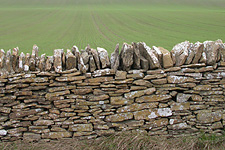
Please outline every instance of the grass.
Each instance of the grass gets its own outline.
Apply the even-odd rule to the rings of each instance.
[[[22,0],[18,1],[12,0],[0,0],[0,48],[7,50],[18,46],[22,52],[31,52],[33,44],[37,44],[40,48],[40,54],[45,53],[52,56],[54,49],[61,48],[65,49],[70,48],[75,44],[82,50],[89,43],[94,49],[98,46],[106,48],[111,53],[114,49],[116,44],[120,42],[120,47],[123,42],[131,43],[132,42],[144,41],[151,46],[155,45],[164,47],[170,50],[177,43],[186,40],[193,42],[200,41],[221,39],[225,39],[225,0],[173,0],[169,1],[163,0],[87,0],[78,0],[74,1],[70,0]]]
[[[177,138],[172,138],[160,137],[154,136],[154,137],[143,134],[136,134],[125,133],[112,135],[108,137],[103,137],[96,139],[87,140],[71,139],[63,139],[55,141],[45,142],[34,142],[30,143],[26,141],[8,142],[4,142],[0,144],[0,148],[3,150],[17,150],[21,149],[26,150],[37,150],[46,149],[44,150],[50,149],[59,150],[63,149],[68,150],[76,149],[78,150],[83,149],[90,150],[94,149],[103,150],[147,150],[151,149],[156,150],[187,150],[208,149],[223,150],[225,147],[225,135],[222,136],[208,135],[203,134],[199,136],[185,136]]]

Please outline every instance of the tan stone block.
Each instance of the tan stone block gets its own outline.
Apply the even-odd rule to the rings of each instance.
[[[193,90],[202,90],[206,91],[211,90],[211,85],[199,85],[195,87],[194,86]]]
[[[91,88],[87,88],[83,89],[75,89],[70,91],[74,92],[74,94],[79,95],[84,95],[92,92],[94,90]]]
[[[35,121],[34,120],[33,125],[40,126],[46,126],[53,125],[54,124],[53,120],[36,120],[38,121]]]
[[[140,97],[146,94],[147,95],[153,94],[156,90],[155,88],[147,88],[149,89],[139,91],[135,91],[124,94],[124,97],[127,99],[132,99],[138,97]]]
[[[121,96],[119,97],[110,97],[110,104],[113,105],[120,105],[131,104],[135,101],[127,99],[126,99]]]
[[[98,136],[102,136],[111,135],[115,133],[115,130],[114,129],[110,129],[108,130],[97,130],[95,131]]]
[[[167,76],[167,74],[154,74],[152,75],[146,75],[144,78],[144,80],[148,80],[157,79],[163,78]]]
[[[55,139],[68,138],[72,137],[72,133],[70,132],[66,132],[68,131],[64,132],[54,132],[44,133],[42,134],[42,138],[53,139]]]
[[[190,77],[176,76],[169,76],[167,77],[168,83],[176,83],[174,84],[179,83],[194,82],[195,80],[195,79]]]
[[[168,125],[168,119],[167,118],[164,118],[156,120],[149,122],[147,122],[146,125],[150,128],[155,128]]]
[[[158,108],[160,109],[150,110],[152,109],[137,111],[138,112],[134,112],[134,116],[135,120],[148,120],[156,118],[160,116],[163,117],[167,117],[172,115],[172,110],[169,108]]]
[[[79,132],[88,131],[93,131],[93,127],[92,124],[73,124],[75,125],[70,125],[68,130],[71,131]]]
[[[151,80],[151,81],[153,84],[162,85],[167,83],[167,79],[165,78],[161,78],[163,79],[159,79]]]
[[[56,79],[54,80],[61,82],[69,82],[82,80],[87,78],[84,76],[77,76],[69,77],[65,77],[61,76],[63,77],[56,77]]]
[[[144,73],[135,73],[133,74],[127,74],[127,78],[140,79],[142,79],[144,77]]]
[[[108,122],[120,122],[126,120],[132,119],[133,118],[133,114],[129,112],[127,113],[121,113],[108,116],[107,115],[105,120]]]
[[[158,104],[158,102],[154,102],[156,103],[147,103],[139,104],[135,103],[127,106],[122,107],[117,109],[117,113],[132,112],[142,110],[144,109],[157,108]]]
[[[186,110],[190,109],[190,103],[189,102],[186,102],[182,103],[174,103],[171,105],[171,109],[174,111],[182,110]]]
[[[96,78],[86,79],[85,82],[92,83],[96,83],[97,82],[98,83],[103,82],[110,81],[114,80],[113,77],[98,77]]]
[[[102,101],[110,98],[109,97],[109,96],[105,94],[103,95],[96,96],[94,95],[87,96],[87,100],[92,101]]]
[[[198,113],[197,116],[197,120],[201,123],[210,123],[220,121],[222,117],[222,112],[220,111],[210,112],[206,112],[202,111]]]
[[[139,103],[141,103],[146,102],[144,103],[149,102],[155,102],[168,100],[172,98],[172,96],[170,95],[151,95],[149,96],[143,96],[138,98],[137,97],[135,101]]]
[[[208,128],[215,130],[213,129],[223,129],[223,125],[220,121],[218,122],[213,123],[211,127]]]
[[[41,135],[39,134],[31,133],[27,132],[29,133],[24,133],[23,136],[23,140],[27,141],[31,141],[31,142],[35,141],[39,141],[41,139]]]
[[[74,132],[73,134],[73,138],[74,137],[86,136],[94,134],[94,132]]]
[[[41,109],[30,109],[32,110],[24,111],[14,112],[9,115],[9,118],[13,119],[20,118],[27,116],[36,114],[36,113],[44,111]]]

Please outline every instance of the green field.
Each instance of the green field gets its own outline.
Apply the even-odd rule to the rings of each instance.
[[[193,42],[200,41],[221,39],[225,42],[225,0],[137,0],[0,0],[0,48],[7,50],[18,46],[22,52],[31,52],[33,44],[37,44],[40,49],[40,53],[45,53],[52,56],[54,49],[61,48],[65,49],[70,48],[75,44],[83,50],[88,43],[93,49],[98,46],[106,48],[111,53],[114,49],[116,43],[145,41],[150,46],[161,46],[171,50],[176,43],[186,40]]]

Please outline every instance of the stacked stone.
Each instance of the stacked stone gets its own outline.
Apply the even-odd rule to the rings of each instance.
[[[0,66],[1,70],[0,83],[0,141],[11,141],[20,139],[24,139],[33,141],[75,137],[84,138],[94,138],[120,132],[143,132],[150,135],[161,135],[170,136],[191,135],[199,134],[202,130],[207,133],[221,134],[225,126],[225,73],[224,48],[221,41],[190,44],[189,42],[184,42],[179,44],[174,47],[171,53],[160,47],[154,47],[151,50],[145,43],[131,44],[133,45],[124,44],[121,52],[119,55],[119,45],[117,45],[115,51],[111,57],[111,64],[105,50],[101,48],[91,49],[88,45],[85,50],[80,53],[75,45],[71,50],[67,50],[66,54],[60,49],[54,51],[54,57],[46,57],[43,55],[39,58],[37,53],[39,49],[34,45],[32,56],[21,53],[18,59],[18,48],[14,49],[12,57],[10,50],[5,57],[4,50],[0,54]],[[96,69],[91,69],[92,61],[96,65]]]

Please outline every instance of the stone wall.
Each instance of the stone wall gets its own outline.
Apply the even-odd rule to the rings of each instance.
[[[80,52],[76,46],[64,53],[63,50],[55,50],[53,56],[38,55],[38,47],[34,44],[32,54],[19,54],[18,48],[14,48],[11,55],[11,50],[6,53],[2,49],[0,53],[0,137],[1,141],[11,141],[20,139],[24,139],[33,141],[53,139],[78,137],[81,138],[92,138],[124,131],[135,132],[144,132],[150,135],[163,135],[167,136],[190,135],[194,135],[202,132],[219,134],[223,133],[225,125],[225,52],[224,45],[220,39],[216,41],[207,41],[203,43],[198,42],[194,44],[187,41],[177,44],[170,52],[160,47],[156,47],[150,48],[144,43],[123,44],[121,52],[119,54],[119,45],[116,46],[115,51],[109,60],[107,51],[102,48],[93,49],[88,46]]]

